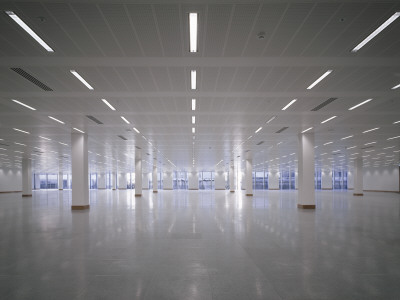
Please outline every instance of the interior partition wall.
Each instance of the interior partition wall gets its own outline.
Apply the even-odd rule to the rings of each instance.
[[[58,189],[58,174],[49,173],[39,174],[35,173],[33,177],[33,189]]]

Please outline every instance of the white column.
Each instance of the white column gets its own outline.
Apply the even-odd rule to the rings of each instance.
[[[246,196],[253,196],[253,184],[252,173],[253,169],[252,162],[252,158],[250,154],[249,155],[246,159],[245,164],[246,162],[246,172],[245,176]]]
[[[111,184],[112,190],[116,190],[116,172],[111,172]]]
[[[32,173],[31,160],[23,157],[22,162],[22,197],[31,197],[32,195]]]
[[[295,171],[295,189],[298,190],[298,171]]]
[[[165,171],[163,174],[163,189],[166,190],[172,190],[173,188],[173,175],[172,171]]]
[[[215,190],[225,190],[225,175],[223,170],[219,170],[215,172]]]
[[[279,172],[278,170],[270,169],[268,173],[268,189],[271,190],[279,190]]]
[[[40,190],[40,174],[36,174],[35,179],[34,177],[35,183],[35,190]]]
[[[118,189],[126,190],[127,188],[127,174],[125,173],[120,173],[118,176]]]
[[[153,188],[153,193],[158,193],[158,180],[157,167],[154,163],[153,168],[152,176]]]
[[[59,190],[63,190],[63,167],[61,162],[59,163],[58,176],[58,188]]]
[[[97,176],[97,189],[105,189],[106,187],[106,174],[104,173],[98,173]]]
[[[229,177],[230,192],[235,192],[236,187],[235,186],[235,170],[233,162],[232,162],[230,166]]]
[[[332,170],[330,169],[324,169],[326,170],[321,170],[321,189],[324,190],[331,190],[333,189],[332,180]]]
[[[199,181],[198,172],[194,171],[190,171],[192,172],[188,173],[188,189],[191,190],[198,190],[199,188]]]
[[[135,156],[135,196],[142,196],[142,162],[141,153],[138,151],[136,151]]]
[[[299,189],[298,196],[298,208],[309,209],[315,209],[315,198],[314,175],[315,171],[314,152],[314,134],[312,133],[299,134],[299,142],[298,173]]]
[[[363,161],[361,157],[359,157],[354,160],[354,191],[353,195],[356,196],[363,196]]]
[[[71,160],[72,168],[72,203],[71,210],[77,210],[87,209],[90,207],[89,200],[88,163],[88,152],[87,141],[88,139],[86,134],[76,133],[71,133],[71,143],[72,145],[71,150],[72,162]]]

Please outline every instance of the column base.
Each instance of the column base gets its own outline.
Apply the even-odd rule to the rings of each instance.
[[[153,193],[158,193],[158,191],[154,191],[153,189]]]
[[[353,196],[363,196],[363,193],[353,193]]]
[[[32,194],[22,194],[22,197],[32,197]]]
[[[246,194],[246,196],[253,196],[253,194]]]
[[[116,190],[116,188],[111,189],[114,190]]]
[[[82,210],[89,209],[90,207],[90,205],[72,205],[71,208],[71,210]]]
[[[236,191],[232,190],[229,192],[233,193]]]
[[[313,205],[309,204],[311,205],[303,204],[298,204],[297,207],[301,209],[315,209],[316,207],[316,205]]]
[[[62,191],[64,189],[59,189],[57,190]]]
[[[135,194],[135,197],[141,197],[143,195],[141,194]]]

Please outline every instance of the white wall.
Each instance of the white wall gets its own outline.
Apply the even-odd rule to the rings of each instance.
[[[106,174],[104,173],[98,173],[97,176],[97,188],[100,189],[105,189],[106,187]]]
[[[188,188],[191,190],[198,190],[199,188],[199,180],[198,173],[196,172],[189,172],[188,175]]]
[[[270,170],[268,174],[268,189],[272,190],[277,189],[279,189],[279,172],[276,170]]]
[[[215,174],[215,178],[214,180],[215,186],[215,190],[225,190],[225,175],[224,171],[217,171],[213,174]]]
[[[363,168],[363,189],[366,190],[389,191],[399,191],[399,166],[388,166],[386,167],[380,167],[374,168],[376,167]]]
[[[118,189],[126,189],[127,187],[127,174],[125,173],[118,173]]]
[[[6,168],[1,167],[0,170],[0,192],[18,191],[22,191],[22,174],[21,170],[17,170]]]
[[[321,189],[331,189],[333,188],[332,181],[332,171],[330,170],[321,170]]]
[[[142,189],[144,189],[148,190],[149,188],[149,183],[151,176],[152,178],[152,173],[142,173]]]
[[[163,189],[166,190],[172,190],[173,188],[173,173],[171,172],[164,172],[163,175]]]

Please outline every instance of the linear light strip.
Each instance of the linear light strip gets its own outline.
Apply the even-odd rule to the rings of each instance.
[[[395,124],[400,123],[400,120],[398,121],[393,122],[393,124]]]
[[[192,116],[192,124],[195,124],[196,120],[195,122],[195,116]]]
[[[354,48],[352,50],[353,53],[358,51],[376,36],[388,26],[393,22],[400,16],[400,12],[397,12],[394,14],[387,20],[374,31],[369,35]]]
[[[191,70],[191,88],[192,90],[196,90],[197,86],[197,71],[195,70]]]
[[[283,111],[290,107],[291,105],[297,101],[297,99],[294,99],[287,104],[287,105],[282,108]]]
[[[321,81],[331,73],[332,73],[333,70],[328,70],[308,87],[306,88],[308,89],[312,89],[314,87]]]
[[[19,101],[14,99],[12,99],[12,101],[20,105],[28,108],[32,110],[36,110],[36,109]]]
[[[133,128],[139,135],[140,132],[137,128],[133,127]]]
[[[352,136],[354,135],[349,135],[351,136],[347,136],[340,139],[343,140],[345,140],[346,139],[354,137]]]
[[[29,132],[16,128],[12,128],[16,131],[17,131],[27,134],[31,134]]]
[[[101,99],[111,110],[115,111],[116,109],[105,99]]]
[[[262,130],[262,127],[260,127],[254,132],[257,133]]]
[[[196,13],[189,13],[189,23],[190,43],[190,52],[196,52],[198,51],[197,46],[197,41],[198,21],[198,14]]]
[[[196,99],[192,99],[192,111],[195,111],[196,109]]]
[[[5,11],[6,14],[23,29],[34,39],[44,48],[49,52],[53,52],[55,51],[29,27],[25,22],[21,19],[12,11]]]
[[[41,136],[40,136],[38,137],[46,140],[50,140],[49,141],[52,139],[48,138]]]
[[[85,132],[77,128],[72,128],[75,130],[82,133],[86,133]]]
[[[125,117],[121,116],[121,119],[124,121],[128,124],[130,124],[130,123]]]
[[[64,122],[51,116],[48,116],[49,118],[53,120],[62,124],[66,124]]]
[[[338,116],[333,116],[321,122],[321,124],[323,124],[337,117]]]
[[[311,128],[308,128],[302,131],[301,133],[304,133],[312,129],[313,129],[313,127],[309,127]]]
[[[362,132],[362,133],[366,133],[380,129],[379,128],[378,126],[377,128],[373,128]]]
[[[400,136],[397,136],[389,138],[386,140],[390,140],[400,138]]]
[[[88,89],[93,90],[95,89],[81,76],[78,72],[74,70],[70,70],[71,73],[86,86]]]
[[[371,101],[372,101],[372,97],[371,99],[368,99],[354,106],[349,108],[348,110],[352,110]]]
[[[393,90],[394,90],[400,87],[400,84],[397,85],[391,88]]]

